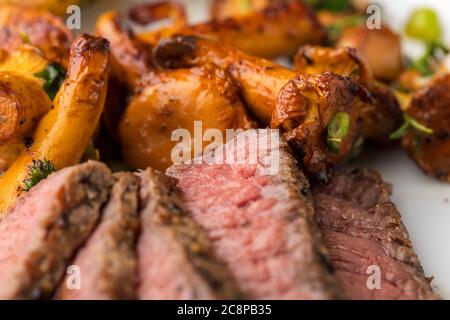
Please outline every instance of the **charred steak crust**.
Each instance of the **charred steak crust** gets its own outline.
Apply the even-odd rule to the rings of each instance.
[[[79,267],[82,277],[81,288],[75,290],[67,288],[64,280],[57,298],[83,300],[90,299],[101,300],[99,299],[117,300],[132,299],[136,298],[137,272],[136,242],[139,231],[138,199],[139,195],[139,178],[131,173],[116,173],[114,177],[115,182],[112,188],[109,200],[103,210],[103,215],[99,224],[94,232],[83,248],[78,252],[73,264]]]
[[[437,299],[426,279],[418,258],[413,249],[408,233],[401,220],[401,216],[390,199],[391,191],[391,186],[383,182],[379,174],[371,170],[365,169],[354,169],[337,172],[330,184],[326,186],[322,185],[313,188],[313,192],[316,212],[315,220],[322,230],[325,243],[328,249],[339,283],[347,298],[357,299]],[[369,266],[379,266],[381,273],[380,289],[368,289],[367,280],[372,273],[367,272]]]
[[[148,169],[139,173],[141,180],[141,187],[140,192],[142,231],[138,246],[140,283],[138,294],[140,299],[234,299],[242,297],[234,280],[224,264],[216,257],[211,244],[199,226],[188,215],[177,188],[175,180],[153,169]]]
[[[40,299],[49,298],[60,281],[70,260],[76,251],[88,237],[98,221],[100,208],[107,199],[112,178],[112,174],[104,164],[92,161],[73,167],[67,168],[55,173],[32,189],[27,195],[20,199],[0,220],[0,299]]]
[[[286,143],[280,140],[280,155],[279,172],[274,175],[262,175],[260,170],[263,164],[238,165],[216,164],[212,162],[197,164],[185,164],[175,165],[168,169],[167,174],[178,179],[178,186],[181,190],[186,204],[196,222],[200,224],[212,240],[215,249],[231,270],[242,290],[250,299],[332,299],[338,296],[326,256],[326,249],[321,243],[320,233],[313,223],[314,212],[308,181],[299,169]],[[248,131],[236,137],[236,145],[243,141],[246,149],[250,144],[257,144],[250,135],[246,137]],[[222,148],[229,148],[230,142]],[[221,149],[215,154],[223,154]]]

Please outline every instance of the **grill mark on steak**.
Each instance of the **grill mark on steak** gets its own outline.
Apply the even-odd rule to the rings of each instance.
[[[138,198],[139,188],[139,178],[131,173],[119,173],[114,175],[115,183],[112,188],[110,198],[103,211],[103,215],[99,225],[85,245],[78,253],[73,264],[79,267],[81,274],[81,289],[69,289],[66,285],[66,281],[62,282],[58,295],[58,299],[75,300],[101,300],[132,299],[136,298],[137,272],[137,259],[135,251],[135,245],[139,230]]]
[[[383,182],[379,174],[367,169],[354,169],[337,172],[328,186],[323,185],[313,188],[313,192],[316,212],[315,220],[322,230],[324,241],[330,253],[330,258],[335,269],[338,282],[346,297],[352,299],[437,299],[426,279],[418,258],[413,249],[408,233],[401,220],[401,216],[390,199],[391,191],[391,186]],[[367,286],[367,280],[371,274],[366,274],[367,268],[372,265],[377,265],[381,271],[381,289],[370,290]]]
[[[174,165],[166,172],[179,180],[178,186],[181,190],[186,204],[196,222],[200,224],[210,237],[219,256],[226,262],[244,293],[251,299],[331,299],[337,297],[333,278],[325,260],[327,255],[325,248],[321,245],[320,233],[313,221],[314,212],[308,182],[292,156],[286,143],[281,141],[279,172],[274,175],[262,175],[264,167],[259,158],[258,164],[250,164],[250,145],[258,145],[257,138],[249,130],[238,136],[232,141],[218,149],[207,162],[200,164],[190,164]],[[234,158],[237,154],[245,155],[244,164],[219,164],[220,155],[229,156],[230,152]],[[275,146],[260,144],[261,154],[273,154]],[[232,145],[239,146],[234,152],[230,149]]]
[[[185,207],[181,200],[175,180],[166,176],[162,173],[151,169],[139,173],[141,180],[140,198],[141,202],[141,216],[142,230],[138,245],[140,283],[138,293],[139,299],[225,299],[240,298],[241,294],[237,288],[233,279],[223,263],[219,261],[215,255],[211,244],[199,226],[187,215]]]
[[[65,169],[53,174],[30,191],[27,195],[20,199],[0,220],[0,299],[40,299],[49,298],[62,277],[66,267],[75,252],[83,243],[90,234],[98,220],[100,208],[107,199],[112,176],[108,168],[99,162],[89,162],[81,165]]]

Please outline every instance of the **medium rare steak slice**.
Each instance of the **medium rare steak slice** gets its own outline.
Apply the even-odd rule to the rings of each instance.
[[[199,226],[187,215],[174,180],[164,175],[163,173],[149,169],[140,173],[141,181],[141,187],[140,192],[142,228],[138,246],[140,284],[137,295],[141,299],[226,299],[237,298],[241,296],[224,264],[218,261],[215,256],[210,243]]]
[[[219,256],[224,259],[244,292],[250,299],[328,299],[335,298],[334,282],[327,267],[319,232],[312,221],[314,212],[308,183],[291,155],[287,146],[278,136],[274,137],[268,130],[249,130],[239,135],[217,150],[213,155],[207,156],[201,164],[183,164],[175,165],[168,169],[168,174],[179,180],[178,186],[182,191],[183,197],[194,219],[204,228],[211,239]],[[268,161],[266,155],[278,157],[278,161]],[[238,160],[234,165],[232,159]],[[278,163],[278,169],[273,163]]]
[[[0,219],[0,299],[29,299],[48,298],[53,292],[65,272],[68,262],[90,234],[98,220],[100,208],[107,199],[110,185],[112,180],[112,174],[106,166],[98,162],[89,162],[80,165],[64,169],[52,175],[37,185],[25,196],[19,199],[15,205]]]
[[[139,178],[131,173],[119,173],[114,175],[115,183],[112,188],[110,198],[104,209],[100,223],[85,245],[79,252],[72,264],[78,267],[81,275],[79,289],[66,285],[71,282],[69,276],[62,282],[58,298],[63,299],[92,300],[129,299],[136,298],[137,270],[135,247],[139,229],[138,197],[139,193]]]
[[[414,252],[407,232],[401,221],[401,216],[390,199],[391,187],[382,181],[378,173],[365,169],[354,169],[337,173],[329,185],[313,188],[316,212],[315,218],[323,233],[325,244],[328,248],[337,279],[341,289],[347,298],[354,299],[433,299],[437,298],[426,279],[418,258]],[[377,275],[380,279],[377,285]]]

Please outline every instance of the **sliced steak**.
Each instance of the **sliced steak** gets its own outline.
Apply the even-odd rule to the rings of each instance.
[[[328,186],[320,186],[313,189],[316,213],[315,219],[322,230],[325,244],[328,249],[339,285],[347,298],[354,299],[433,299],[437,298],[426,279],[418,258],[414,252],[407,232],[401,221],[401,216],[390,199],[391,187],[382,181],[378,173],[365,169],[356,169],[338,172]],[[376,278],[379,274],[380,278],[378,285]]]
[[[224,259],[244,292],[251,299],[329,299],[335,297],[334,283],[327,267],[319,232],[312,221],[314,212],[307,180],[299,169],[286,144],[268,130],[249,130],[239,135],[202,160],[200,164],[177,164],[168,169],[167,173],[179,180],[178,186],[181,190],[185,201],[195,221],[204,228],[211,239],[219,256]],[[275,161],[271,162],[263,155],[269,155]]]
[[[137,270],[137,264],[135,250],[135,245],[139,230],[138,198],[139,186],[139,178],[132,173],[120,173],[115,175],[115,183],[112,189],[109,201],[103,211],[103,215],[100,223],[83,248],[79,251],[72,265],[77,266],[81,275],[79,288],[70,286],[70,275],[62,282],[58,298],[63,299],[91,300],[132,299],[136,298]]]
[[[142,228],[141,234],[138,244],[139,266],[139,276],[140,282],[138,293],[139,299],[222,299],[237,298],[241,296],[224,264],[218,261],[214,254],[210,243],[199,226],[187,215],[176,186],[176,182],[162,173],[149,169],[140,173],[141,183],[140,191]]]
[[[64,274],[68,263],[78,248],[82,245],[93,229],[98,221],[100,209],[107,199],[112,178],[112,174],[106,166],[98,162],[89,162],[80,165],[64,169],[51,175],[32,189],[29,194],[20,199],[0,220],[0,299],[27,299],[48,298],[52,293]]]

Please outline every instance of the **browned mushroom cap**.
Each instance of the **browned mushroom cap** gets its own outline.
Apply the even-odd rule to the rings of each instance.
[[[371,71],[363,61],[359,57],[355,49],[346,47],[338,48],[333,48],[317,46],[305,45],[298,50],[294,58],[295,66],[295,70],[303,74],[316,74],[324,72],[331,72],[348,77],[357,82],[363,85],[367,85],[374,79]]]
[[[367,88],[373,96],[375,105],[363,104],[359,114],[363,120],[363,124],[362,133],[363,137],[378,144],[388,144],[393,142],[389,139],[389,135],[400,126],[402,119],[402,113],[396,96],[391,88],[375,80],[370,69],[358,56],[356,50],[352,48],[333,48],[314,46],[305,46],[299,49],[295,58],[295,66],[297,71],[303,74],[317,74],[328,71],[348,77]]]
[[[217,42],[192,36],[178,36],[160,42],[159,46],[155,49],[155,61],[162,66],[168,68],[174,68],[196,66],[207,64],[214,64],[229,70],[233,77],[240,85],[243,98],[249,110],[259,121],[265,125],[269,124],[272,113],[275,107],[277,94],[284,85],[297,74],[294,71],[268,60],[261,58],[249,55],[233,47],[223,45]]]
[[[0,145],[16,140],[21,140],[31,135],[33,130],[43,115],[50,110],[51,102],[40,83],[31,79],[25,77],[13,72],[0,72]]]
[[[136,87],[142,75],[144,75],[150,70],[152,65],[151,58],[151,50],[150,46],[136,39],[134,34],[127,24],[122,16],[117,12],[111,11],[101,15],[98,19],[96,25],[96,33],[109,41],[111,48],[111,64],[113,73],[115,77],[132,90]]]
[[[201,121],[203,130],[213,129],[225,135],[227,129],[247,129],[255,126],[248,115],[240,98],[238,86],[228,73],[215,65],[204,65],[187,69],[167,70],[156,72],[151,72],[145,77],[138,93],[133,98],[127,107],[120,122],[119,131],[122,153],[127,164],[134,168],[144,169],[150,166],[163,171],[173,164],[171,156],[178,142],[174,141],[172,135],[175,130],[182,128],[194,134],[194,121]],[[197,156],[194,152],[192,144],[192,157]],[[203,148],[210,144],[205,142]]]
[[[450,74],[446,74],[435,79],[428,85],[414,94],[412,99],[406,111],[407,115],[427,128],[433,130],[433,134],[428,134],[411,127],[407,134],[402,140],[402,144],[419,166],[424,172],[441,180],[450,182],[450,78]]]
[[[399,76],[403,69],[403,61],[400,36],[384,25],[379,29],[368,29],[365,25],[345,29],[337,46],[355,48],[358,54],[361,58],[370,68],[376,78],[385,81],[393,81]]]
[[[48,60],[57,62],[63,65],[67,66],[69,55],[70,45],[73,39],[72,35],[60,18],[55,16],[44,10],[34,9],[26,7],[16,6],[3,6],[0,11],[0,49],[8,51],[13,51],[23,44],[28,42],[42,50]]]
[[[222,44],[235,47],[242,51],[255,56],[271,59],[280,56],[289,56],[295,53],[298,47],[306,43],[319,44],[325,41],[326,35],[325,30],[318,21],[314,12],[300,1],[294,0],[272,2],[264,9],[255,11],[243,16],[233,17],[222,20],[214,20],[181,28],[174,26],[140,34],[139,37],[153,45],[158,41],[176,35],[194,35],[217,41]]]
[[[319,75],[312,75],[298,76],[288,82],[279,93],[276,108],[273,113],[271,123],[271,128],[281,128],[285,133],[285,137],[296,150],[308,176],[326,183],[331,179],[332,168],[351,151],[360,134],[362,123],[359,112],[363,105],[372,102],[370,94],[367,90],[350,79],[342,76],[326,72]],[[338,113],[345,113],[349,116],[348,132],[342,139],[337,153],[330,150],[327,140],[327,129],[332,120]]]

